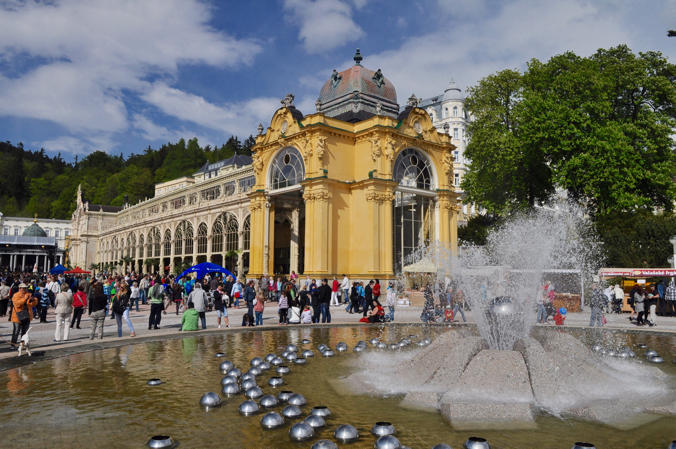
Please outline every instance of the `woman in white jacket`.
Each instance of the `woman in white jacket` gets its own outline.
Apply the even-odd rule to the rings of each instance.
[[[390,282],[387,287],[386,300],[385,304],[388,308],[389,312],[390,322],[394,322],[394,316],[396,301],[396,293],[392,282]]]
[[[55,299],[56,317],[56,326],[54,338],[55,342],[65,341],[69,339],[70,322],[70,318],[73,310],[72,305],[72,292],[70,292],[68,285],[64,281],[60,288],[60,293],[57,294]]]

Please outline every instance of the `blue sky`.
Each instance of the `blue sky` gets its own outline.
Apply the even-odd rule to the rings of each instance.
[[[266,126],[285,93],[294,93],[298,107],[305,113],[314,112],[314,100],[333,69],[347,68],[356,47],[361,48],[365,67],[381,70],[395,84],[400,105],[413,93],[422,98],[442,91],[452,77],[463,88],[504,67],[522,69],[530,58],[546,59],[569,49],[586,56],[598,48],[627,43],[634,51],[659,50],[673,61],[676,56],[676,38],[666,38],[666,30],[676,27],[676,0],[623,1],[619,0],[417,0],[259,0],[245,1],[151,0],[74,0],[32,1],[0,0],[0,139],[61,153],[67,160],[97,150],[127,154],[181,138],[197,137],[202,144],[221,145],[231,134],[246,138],[261,121]]]

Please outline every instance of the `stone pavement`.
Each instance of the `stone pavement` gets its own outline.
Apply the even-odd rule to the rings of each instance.
[[[123,337],[117,338],[117,327],[114,319],[106,318],[105,323],[103,340],[89,341],[90,321],[85,312],[81,325],[82,329],[72,329],[68,342],[54,343],[55,317],[52,308],[48,314],[46,323],[31,322],[31,349],[38,356],[53,355],[84,351],[101,347],[101,343],[116,342],[114,346],[132,343],[136,340],[143,341],[165,338],[177,338],[184,334],[179,332],[181,315],[176,315],[174,305],[163,315],[160,330],[148,330],[149,305],[140,306],[140,312],[132,311],[131,316],[137,337],[129,337],[129,330],[123,321]],[[676,333],[676,317],[658,317],[656,327],[637,327],[629,322],[628,315],[610,315],[606,315],[608,322],[604,329],[617,329],[666,333]],[[207,330],[198,332],[204,334],[244,330],[241,326],[242,316],[246,309],[229,308],[231,329],[217,329],[215,312],[207,312]],[[4,317],[0,319],[0,370],[8,368],[2,360],[17,356],[17,352],[9,347],[13,325]],[[398,306],[395,313],[395,322],[402,323],[420,324],[421,307],[408,307]],[[357,325],[362,315],[346,313],[344,307],[336,306],[331,308],[332,324],[349,325]],[[267,304],[264,314],[264,329],[279,328],[276,303]],[[589,311],[577,313],[569,313],[565,327],[589,327]],[[472,312],[466,312],[467,320],[472,323]]]

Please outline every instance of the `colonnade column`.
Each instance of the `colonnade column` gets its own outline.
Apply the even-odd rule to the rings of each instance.
[[[267,202],[264,193],[257,192],[251,195],[249,208],[250,212],[250,256],[249,275],[253,277],[257,277],[264,274],[268,275],[268,257],[267,253],[269,242],[268,238],[269,234],[269,222]]]
[[[22,256],[22,260],[21,271],[24,271],[25,269],[25,259],[26,257],[24,253]]]
[[[44,267],[43,272],[47,272],[48,268],[48,256],[46,253],[44,256]]]
[[[170,240],[170,274],[174,273],[175,265],[175,264],[174,260],[176,255],[175,252],[175,234],[173,239]]]
[[[300,214],[298,206],[292,209],[291,218],[290,241],[290,271],[293,272],[298,273],[299,251],[299,242],[300,222],[299,218]]]

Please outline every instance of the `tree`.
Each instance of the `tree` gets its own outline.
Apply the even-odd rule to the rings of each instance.
[[[676,186],[673,181],[676,170],[672,133],[676,123],[676,67],[657,52],[633,54],[629,48],[623,45],[606,50],[602,49],[586,59],[569,52],[554,57],[545,63],[532,59],[524,75],[508,70],[487,77],[471,90],[466,105],[476,120],[467,127],[471,137],[466,156],[472,160],[463,185],[470,200],[493,212],[503,212],[546,200],[557,188],[567,192],[569,196],[586,205],[593,215],[637,210],[672,209]]]

